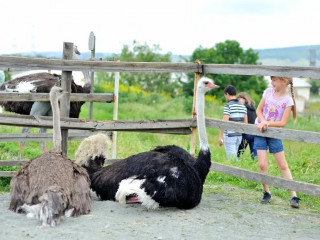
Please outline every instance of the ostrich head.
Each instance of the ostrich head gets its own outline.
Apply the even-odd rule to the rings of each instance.
[[[82,55],[81,54],[79,51],[77,46],[75,44],[73,47],[74,52],[73,50],[73,54],[72,59],[77,60],[78,59],[78,55]]]
[[[203,95],[207,92],[211,90],[213,88],[219,88],[219,86],[215,84],[213,80],[207,77],[201,77],[198,83],[198,92],[203,94]]]
[[[85,80],[84,85],[91,85],[91,76],[89,71],[82,71],[83,75]],[[75,45],[74,44],[74,49],[72,59],[74,60],[78,60],[78,56],[82,54],[79,51],[77,46]]]
[[[65,93],[63,89],[62,88],[57,86],[53,86],[51,89],[50,94],[50,99],[53,104],[57,102],[63,95]]]

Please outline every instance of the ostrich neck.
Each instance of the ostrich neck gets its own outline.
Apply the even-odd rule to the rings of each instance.
[[[62,141],[60,123],[60,112],[58,102],[58,98],[56,97],[52,97],[51,100],[51,104],[53,116],[53,137],[54,151],[59,153],[62,152]]]
[[[197,118],[197,126],[200,144],[200,149],[205,150],[206,150],[209,148],[207,139],[206,130],[205,120],[204,111],[205,95],[201,92],[198,91],[197,94],[196,100],[197,100],[196,104]]]
[[[87,85],[91,85],[91,76],[90,72],[86,71],[82,71],[83,75],[85,79],[84,86]]]

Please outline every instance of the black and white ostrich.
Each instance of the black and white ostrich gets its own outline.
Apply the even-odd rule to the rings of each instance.
[[[190,209],[196,206],[200,203],[204,182],[211,166],[211,155],[207,139],[206,133],[204,113],[205,93],[211,89],[219,87],[210,79],[203,76],[199,81],[196,94],[197,102],[197,125],[200,143],[200,151],[197,160],[185,150],[180,147],[174,145],[160,146],[150,151],[140,153],[114,163],[108,166],[103,167],[106,151],[104,146],[95,147],[100,140],[101,136],[92,136],[81,143],[75,155],[76,163],[87,169],[91,180],[91,187],[96,193],[101,200],[115,200],[121,203],[131,203],[138,202],[149,209],[155,209],[161,206],[171,206],[183,209]]]
[[[36,93],[49,93],[52,87],[61,81],[61,75],[43,72],[41,73],[36,73],[16,78],[12,80],[3,83],[0,87],[0,92],[10,92],[27,93],[31,92]],[[15,101],[2,101],[0,104],[7,111],[25,115],[42,116],[52,116],[50,102],[37,102],[21,101],[23,102]],[[90,73],[85,71],[81,73],[83,73],[85,80],[83,87],[77,84],[72,79],[71,88],[71,93],[90,93],[91,87],[91,82]],[[70,102],[70,112],[69,116],[72,118],[78,118],[81,110],[81,106],[86,102]],[[20,142],[20,157],[22,160],[25,144],[24,142]],[[74,46],[73,59],[78,59],[77,57],[80,53],[75,45]],[[30,133],[30,128],[28,127],[23,127],[21,133]],[[47,150],[44,142],[43,141],[42,146],[43,153]],[[45,133],[47,129],[43,128],[40,128],[39,133]]]
[[[61,140],[60,117],[58,99],[62,96],[63,90],[59,87],[52,87],[50,94],[50,98],[52,106],[53,116],[53,133],[54,151],[44,153],[40,156],[28,161],[20,170],[16,172],[11,181],[10,186],[10,191],[11,199],[9,209],[19,213],[26,213],[28,218],[38,218],[41,222],[43,226],[54,226],[65,216],[77,216],[90,213],[91,208],[90,185],[90,181],[87,170],[77,165],[61,153]]]

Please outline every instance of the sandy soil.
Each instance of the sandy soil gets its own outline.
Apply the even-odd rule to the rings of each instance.
[[[71,240],[82,239],[96,240],[97,239],[120,240],[140,239],[138,240],[167,239],[173,240],[194,239],[291,239],[320,239],[320,218],[318,214],[309,212],[303,209],[293,209],[285,202],[273,197],[272,204],[263,205],[258,202],[260,197],[254,194],[238,193],[244,190],[227,187],[221,190],[221,186],[211,193],[203,194],[203,199],[199,206],[191,210],[181,210],[173,208],[164,208],[154,211],[148,211],[139,205],[121,205],[115,202],[107,201],[99,201],[92,193],[93,205],[92,212],[88,215],[72,218],[67,218],[54,228],[39,228],[39,222],[34,219],[27,219],[25,215],[18,214],[8,210],[10,194],[0,194],[0,239],[12,240],[31,239],[37,240],[42,239],[50,240],[65,239]]]

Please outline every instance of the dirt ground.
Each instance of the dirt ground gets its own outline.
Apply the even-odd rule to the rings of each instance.
[[[273,196],[272,203],[267,205],[259,204],[260,195],[243,193],[246,190],[229,187],[219,187],[211,193],[205,193],[199,206],[191,210],[181,210],[174,208],[164,208],[154,211],[148,211],[139,205],[121,205],[115,202],[107,201],[100,201],[92,194],[93,205],[91,214],[74,218],[67,218],[54,228],[39,228],[39,222],[34,219],[27,219],[25,215],[14,213],[8,210],[10,197],[8,193],[0,194],[0,240],[28,239],[39,240],[64,239],[73,240],[88,239],[92,240],[105,239],[111,240],[116,239],[162,240],[167,239],[172,240],[207,239],[282,239],[320,239],[320,218],[318,214],[309,212],[303,209],[302,205],[300,209],[293,209],[287,203]]]

